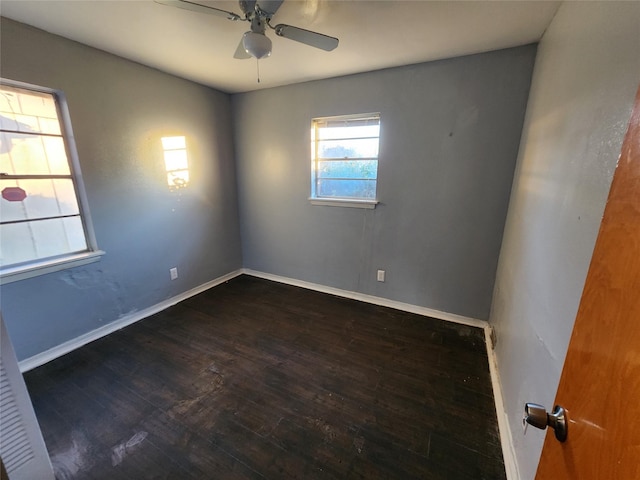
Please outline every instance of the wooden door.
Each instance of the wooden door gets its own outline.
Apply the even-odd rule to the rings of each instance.
[[[536,480],[559,479],[640,480],[640,94],[639,90],[612,184],[577,315],[555,402],[567,409],[569,421],[567,441],[559,443],[551,430],[547,431],[542,455],[536,475]]]

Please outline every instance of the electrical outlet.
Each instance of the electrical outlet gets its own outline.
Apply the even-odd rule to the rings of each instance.
[[[177,267],[172,267],[174,268],[170,268],[170,276],[171,280],[174,280],[178,278],[178,272]]]
[[[377,281],[380,282],[385,282],[385,270],[378,270],[377,273]]]

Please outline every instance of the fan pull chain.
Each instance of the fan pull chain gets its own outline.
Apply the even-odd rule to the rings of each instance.
[[[256,59],[257,71],[257,83],[260,83],[260,76],[259,63],[259,59]]]

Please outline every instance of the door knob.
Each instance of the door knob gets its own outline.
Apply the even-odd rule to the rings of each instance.
[[[552,413],[547,413],[545,407],[541,405],[533,403],[526,403],[523,421],[530,425],[543,430],[550,426],[553,429],[557,440],[564,442],[567,437],[567,421],[566,412],[563,407],[556,405]]]

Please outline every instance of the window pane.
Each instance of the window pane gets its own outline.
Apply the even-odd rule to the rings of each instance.
[[[312,151],[312,196],[318,198],[334,198],[375,199],[379,148],[380,116],[374,112],[366,114],[319,118],[312,121],[311,143]]]
[[[318,128],[318,139],[324,139],[359,138],[364,137],[379,137],[379,124],[374,125],[360,126],[356,126],[324,127]]]
[[[21,132],[34,132],[60,135],[61,132],[56,110],[55,98],[52,94],[11,87],[4,85],[0,87],[0,116],[4,117],[2,121],[3,129],[5,124],[12,125],[9,129]]]
[[[63,224],[70,252],[75,252],[86,251],[88,247],[86,240],[85,233],[81,217],[76,215],[75,217],[68,217],[61,220]]]
[[[346,140],[338,140],[322,141],[318,142],[318,154],[319,158],[377,158],[378,154],[378,138],[370,139]]]
[[[0,138],[0,172],[15,175],[69,175],[70,171],[63,139],[59,137],[44,137],[14,133],[3,132]]]
[[[317,197],[345,197],[369,199],[375,199],[376,195],[376,180],[338,180],[325,179],[317,181]]]
[[[376,179],[377,175],[377,160],[348,160],[346,161],[322,161],[318,162],[318,169],[317,174],[318,178],[343,178],[366,179]]]
[[[9,201],[3,198],[0,201],[0,220],[3,222],[66,215],[74,215],[80,213],[73,183],[71,179],[31,179],[29,180],[0,180],[0,192],[9,187],[21,187],[26,193],[26,198],[22,201]]]
[[[78,252],[87,250],[82,223],[80,217],[64,218],[5,225],[0,225],[0,259],[2,266],[38,259],[70,253]]]
[[[18,124],[16,120],[14,114],[9,114],[3,111],[0,111],[0,129],[4,130],[17,131],[18,129]],[[3,97],[0,93],[0,101]]]
[[[38,258],[43,258],[87,249],[83,239],[83,244],[80,249],[73,245],[71,241],[72,239],[76,241],[79,235],[84,235],[80,218],[79,217],[74,221],[64,221],[68,219],[55,219],[31,222],[35,244],[38,251]]]
[[[38,258],[29,223],[20,223],[18,224],[0,225],[0,266],[4,266],[27,261]]]
[[[53,175],[71,175],[67,154],[65,147],[63,137],[42,137],[42,141],[44,146],[45,152],[47,158],[49,173]]]
[[[20,266],[29,262],[89,250],[74,179],[71,162],[68,152],[73,152],[73,145],[63,133],[59,114],[67,115],[66,105],[59,102],[57,95],[39,87],[10,86],[2,83],[0,90],[0,154],[0,177],[0,264],[5,267],[13,265]]]

